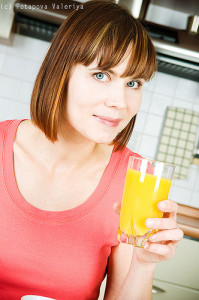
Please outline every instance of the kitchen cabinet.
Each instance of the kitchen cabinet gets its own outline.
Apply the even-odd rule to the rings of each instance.
[[[199,209],[192,207],[180,204],[179,205],[177,216],[177,222],[180,228],[181,229],[182,229],[185,235],[195,238],[199,240]]]
[[[192,289],[173,284],[158,280],[154,280],[153,285],[154,283],[153,294],[153,300],[198,300],[199,298],[199,291]]]
[[[154,274],[153,291],[153,300],[193,300],[199,300],[199,262],[198,258],[199,252],[199,240],[195,240],[185,237],[184,237],[177,247],[175,257],[171,260],[158,263]]]

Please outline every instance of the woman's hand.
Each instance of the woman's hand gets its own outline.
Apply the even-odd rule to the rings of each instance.
[[[180,240],[183,238],[183,232],[178,226],[176,222],[176,216],[178,208],[177,203],[171,200],[166,200],[158,202],[158,209],[164,213],[162,218],[151,218],[146,220],[145,223],[146,226],[151,229],[155,229],[159,230],[155,234],[151,236],[149,240],[145,246],[145,248],[141,248],[135,247],[134,252],[138,261],[143,264],[148,263],[154,263],[165,260],[171,259],[175,254],[175,249]],[[120,212],[120,205],[116,203],[114,206],[114,210],[118,213]]]

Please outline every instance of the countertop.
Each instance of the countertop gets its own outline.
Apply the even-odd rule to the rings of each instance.
[[[183,231],[186,236],[196,239],[199,239],[199,209],[197,208],[192,207],[180,204],[179,205],[178,203],[179,207],[177,215],[177,221],[178,225]]]

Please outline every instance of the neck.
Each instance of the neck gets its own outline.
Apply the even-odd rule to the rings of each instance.
[[[67,168],[68,172],[72,172],[80,168],[95,164],[108,164],[113,149],[113,145],[102,144],[98,144],[82,136],[77,132],[72,131],[65,128],[65,130],[61,129],[58,133],[58,140],[53,143],[47,139],[43,133],[39,130],[37,134],[37,138],[39,149],[40,149],[39,154],[41,159],[49,171],[59,170],[60,169]]]

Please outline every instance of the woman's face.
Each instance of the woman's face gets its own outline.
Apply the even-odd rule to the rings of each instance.
[[[128,57],[118,65],[110,70],[105,72],[100,70],[96,61],[86,67],[84,65],[80,64],[75,65],[72,70],[68,85],[68,89],[66,111],[66,118],[72,128],[75,132],[88,139],[97,143],[103,143],[108,144],[112,142],[119,132],[123,130],[138,111],[141,104],[143,79],[133,78],[121,78],[120,76],[124,71],[128,63]]]

